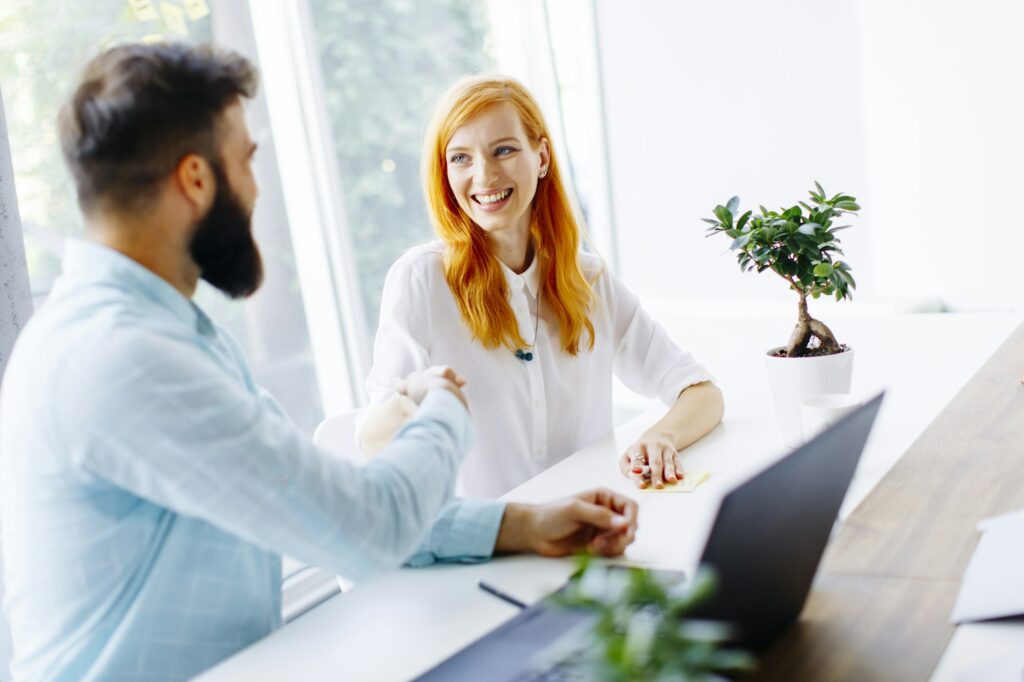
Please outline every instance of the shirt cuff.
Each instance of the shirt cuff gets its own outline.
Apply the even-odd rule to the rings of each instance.
[[[466,499],[456,499],[446,505],[435,522],[426,540],[417,552],[406,563],[414,567],[424,566],[438,561],[471,563],[491,558],[507,504],[504,500]]]

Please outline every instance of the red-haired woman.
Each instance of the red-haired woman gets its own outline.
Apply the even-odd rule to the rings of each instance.
[[[580,250],[581,227],[570,204],[539,106],[523,85],[509,78],[474,76],[459,81],[441,98],[426,132],[421,172],[427,205],[440,242],[411,248],[392,267],[385,282],[372,368],[367,381],[372,406],[365,424],[402,409],[398,379],[434,365],[449,365],[461,374],[478,439],[461,470],[460,493],[474,497],[498,496],[612,430],[612,372],[635,392],[660,398],[672,408],[620,457],[620,470],[643,488],[646,476],[633,470],[647,467],[651,486],[675,482],[682,471],[677,452],[700,438],[720,421],[723,410],[721,394],[706,370],[673,344],[663,329],[644,312],[635,296],[592,255]]]

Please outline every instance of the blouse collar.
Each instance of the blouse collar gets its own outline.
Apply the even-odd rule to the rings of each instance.
[[[522,291],[524,287],[527,289],[532,297],[536,298],[539,287],[539,267],[538,263],[539,259],[535,253],[530,264],[525,271],[521,274],[516,273],[499,260],[503,272],[511,292]]]

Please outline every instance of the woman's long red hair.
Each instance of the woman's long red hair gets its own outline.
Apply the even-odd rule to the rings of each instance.
[[[448,182],[445,150],[455,130],[494,104],[508,103],[516,109],[531,143],[535,148],[545,138],[550,140],[547,127],[537,103],[523,85],[511,78],[473,75],[457,82],[440,98],[426,133],[421,161],[421,173],[426,201],[436,233],[447,244],[444,266],[446,280],[456,299],[463,319],[475,337],[487,348],[526,346],[508,299],[508,288],[498,260],[490,251],[486,234],[460,208]],[[593,290],[581,271],[578,260],[581,228],[564,187],[555,153],[552,148],[547,175],[539,180],[531,211],[531,234],[540,271],[541,299],[559,321],[561,346],[568,354],[577,355],[584,330],[588,335],[589,349],[594,346],[594,328],[589,316],[594,298]]]

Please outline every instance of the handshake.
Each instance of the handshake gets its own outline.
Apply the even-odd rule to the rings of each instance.
[[[582,551],[610,557],[620,555],[634,539],[637,523],[637,504],[627,497],[605,488],[597,488],[541,505],[508,503],[494,546],[494,554],[531,552],[544,556],[563,556]],[[418,406],[430,391],[437,389],[448,390],[469,409],[468,402],[462,390],[467,381],[449,366],[434,366],[424,370],[412,373],[396,385],[396,395],[363,415],[357,430],[359,445],[365,455],[371,457],[386,445],[406,421],[414,415]]]
[[[469,409],[469,405],[461,389],[467,381],[449,366],[436,365],[421,371],[413,372],[400,382],[396,388],[397,393],[406,396],[418,405],[431,390],[440,389],[449,391],[456,397]]]
[[[461,389],[467,382],[450,367],[437,365],[424,370],[411,373],[397,384],[395,394],[386,400],[361,412],[356,419],[356,437],[359,448],[366,458],[371,458],[391,442],[397,432],[415,413],[419,405],[431,390],[440,389],[449,391],[469,410],[468,402]]]

